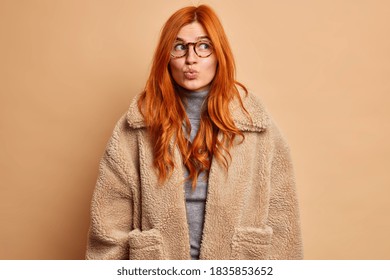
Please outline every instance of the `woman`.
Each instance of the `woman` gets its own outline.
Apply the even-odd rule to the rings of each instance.
[[[91,223],[86,257],[91,259],[302,259],[302,250],[297,201],[291,162],[288,149],[278,130],[261,104],[243,85],[235,81],[235,66],[232,53],[222,26],[214,11],[205,5],[197,7],[186,7],[173,14],[165,24],[154,58],[151,72],[144,91],[134,99],[127,113],[118,122],[102,159],[98,181],[94,192],[91,209]]]

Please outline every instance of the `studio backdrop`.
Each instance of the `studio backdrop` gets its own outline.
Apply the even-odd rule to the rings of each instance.
[[[90,202],[98,171],[98,164],[116,122],[126,110],[132,98],[143,89],[150,68],[152,57],[162,25],[173,12],[186,5],[209,4],[221,18],[235,55],[238,72],[237,78],[262,100],[287,139],[292,153],[299,197],[305,255],[305,259],[390,259],[390,147],[389,143],[390,129],[390,2],[378,0],[335,1],[323,0],[316,1],[302,0],[291,1],[225,0],[194,1],[180,0],[159,1],[103,0],[38,0],[24,1],[0,0],[0,259],[83,259],[88,231]]]

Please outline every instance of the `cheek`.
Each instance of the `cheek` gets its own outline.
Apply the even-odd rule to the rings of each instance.
[[[217,62],[214,60],[211,61],[205,65],[206,71],[207,69],[207,73],[210,77],[211,76],[215,77],[214,76],[216,73],[217,66]]]
[[[176,76],[179,75],[180,70],[182,67],[180,62],[177,59],[173,61],[171,60],[169,63],[170,73],[171,71],[172,76]]]

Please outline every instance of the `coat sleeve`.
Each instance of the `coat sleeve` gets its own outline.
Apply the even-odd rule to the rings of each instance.
[[[125,172],[128,167],[127,164],[126,152],[123,152],[121,140],[121,129],[119,124],[118,124],[108,144],[105,152],[101,160],[97,182],[93,193],[91,205],[91,222],[89,231],[87,244],[86,259],[129,259],[129,254],[128,235],[132,226],[132,200],[131,189],[128,182],[128,177]]]
[[[271,182],[269,214],[269,224],[273,230],[273,234],[271,246],[270,259],[303,259],[303,249],[300,225],[300,221],[298,203],[292,162],[289,149],[276,126],[272,126],[274,146],[273,155],[271,165]]]

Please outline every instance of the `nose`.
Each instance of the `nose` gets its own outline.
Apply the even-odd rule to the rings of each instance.
[[[188,51],[186,55],[186,64],[193,64],[197,62],[197,56],[194,49],[194,45],[190,45],[192,46],[189,46]]]

